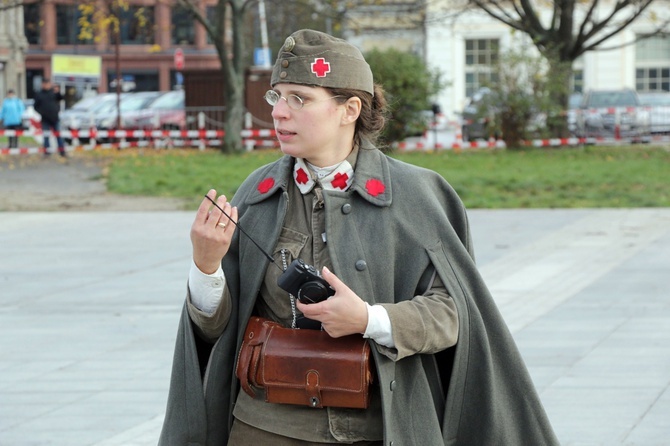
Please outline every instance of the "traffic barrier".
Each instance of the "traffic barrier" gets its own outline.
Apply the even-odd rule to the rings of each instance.
[[[46,133],[53,136],[60,136],[66,138],[89,138],[93,139],[110,138],[163,138],[167,137],[174,138],[200,138],[204,139],[221,138],[225,135],[223,130],[122,130],[93,130],[63,130],[59,132],[43,132],[40,130],[0,130],[0,136],[42,136]],[[242,138],[257,137],[275,137],[275,131],[271,129],[246,129],[241,132]]]
[[[44,132],[40,129],[34,128],[27,130],[0,130],[0,136],[22,136],[35,138],[41,147],[42,141],[38,138],[58,136],[75,141],[83,139],[90,139],[90,144],[67,144],[68,152],[95,149],[145,147],[154,146],[158,148],[183,147],[197,147],[202,149],[206,146],[216,147],[222,145],[225,131],[221,130],[208,130],[204,129],[194,130],[64,130],[58,132]],[[250,148],[260,148],[279,147],[275,137],[275,129],[245,129],[241,133],[245,147]],[[14,155],[44,153],[44,149],[40,147],[23,147],[19,148],[0,148],[0,155]],[[114,142],[101,143],[100,140],[114,140]]]
[[[92,143],[85,145],[67,145],[67,152],[101,149],[117,149],[143,147],[169,148],[176,147],[220,147],[223,143],[224,130],[101,130],[93,129],[77,131],[64,130],[59,133],[51,132],[52,136],[60,135],[65,138],[80,139],[89,138]],[[454,132],[455,138],[452,144],[442,144],[437,141],[431,141],[427,131],[420,140],[396,143],[392,146],[401,151],[424,150],[453,150],[457,152],[468,149],[505,148],[504,140],[491,140],[463,141],[460,126],[450,126],[449,130]],[[589,144],[597,145],[604,144],[617,145],[630,143],[630,139],[622,138],[620,134],[615,133],[613,137],[579,137],[536,139],[524,142],[524,146],[541,147],[556,147]],[[241,133],[245,147],[250,150],[254,148],[279,148],[274,129],[245,129]],[[40,142],[40,147],[0,148],[0,155],[23,155],[45,153]],[[14,136],[43,137],[50,132],[43,132],[38,128],[28,130],[0,130],[0,136]],[[670,135],[652,135],[645,138],[644,142],[670,142]],[[114,140],[114,142],[99,143],[99,139]],[[593,110],[612,111],[612,108]]]

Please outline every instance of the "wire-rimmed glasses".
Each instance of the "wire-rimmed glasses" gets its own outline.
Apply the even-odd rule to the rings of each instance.
[[[285,97],[280,95],[277,91],[273,90],[269,90],[265,93],[264,98],[268,104],[274,107],[278,103],[280,99],[284,99],[289,107],[294,110],[300,110],[306,105],[304,99],[299,96],[295,94],[290,94]],[[314,101],[310,101],[309,103],[319,102],[341,97],[344,96],[339,95],[337,96],[332,96],[325,99]]]

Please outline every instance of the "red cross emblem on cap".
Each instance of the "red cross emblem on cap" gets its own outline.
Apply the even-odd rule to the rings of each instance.
[[[311,70],[318,78],[325,77],[330,71],[330,63],[326,62],[324,58],[316,58],[311,65]]]

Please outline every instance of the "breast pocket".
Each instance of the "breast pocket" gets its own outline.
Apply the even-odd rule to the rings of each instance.
[[[294,259],[298,258],[309,240],[309,236],[300,232],[286,228],[282,228],[279,240],[273,253],[274,263],[281,268],[275,268],[272,264],[268,267],[261,292],[261,300],[257,304],[260,315],[271,319],[281,323],[286,326],[290,326],[293,319],[293,314],[290,299],[288,293],[280,288],[277,284],[277,280],[284,270]]]

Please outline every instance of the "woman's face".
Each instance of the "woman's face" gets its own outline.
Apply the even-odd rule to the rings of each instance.
[[[286,83],[277,85],[273,88],[281,97],[273,107],[272,115],[277,136],[282,152],[295,157],[304,158],[316,166],[323,167],[333,165],[345,159],[352,150],[355,125],[355,117],[351,118],[348,102],[343,104],[334,99],[330,91],[325,88]],[[298,103],[289,95],[295,95],[302,99],[303,107],[297,110],[288,105]]]

